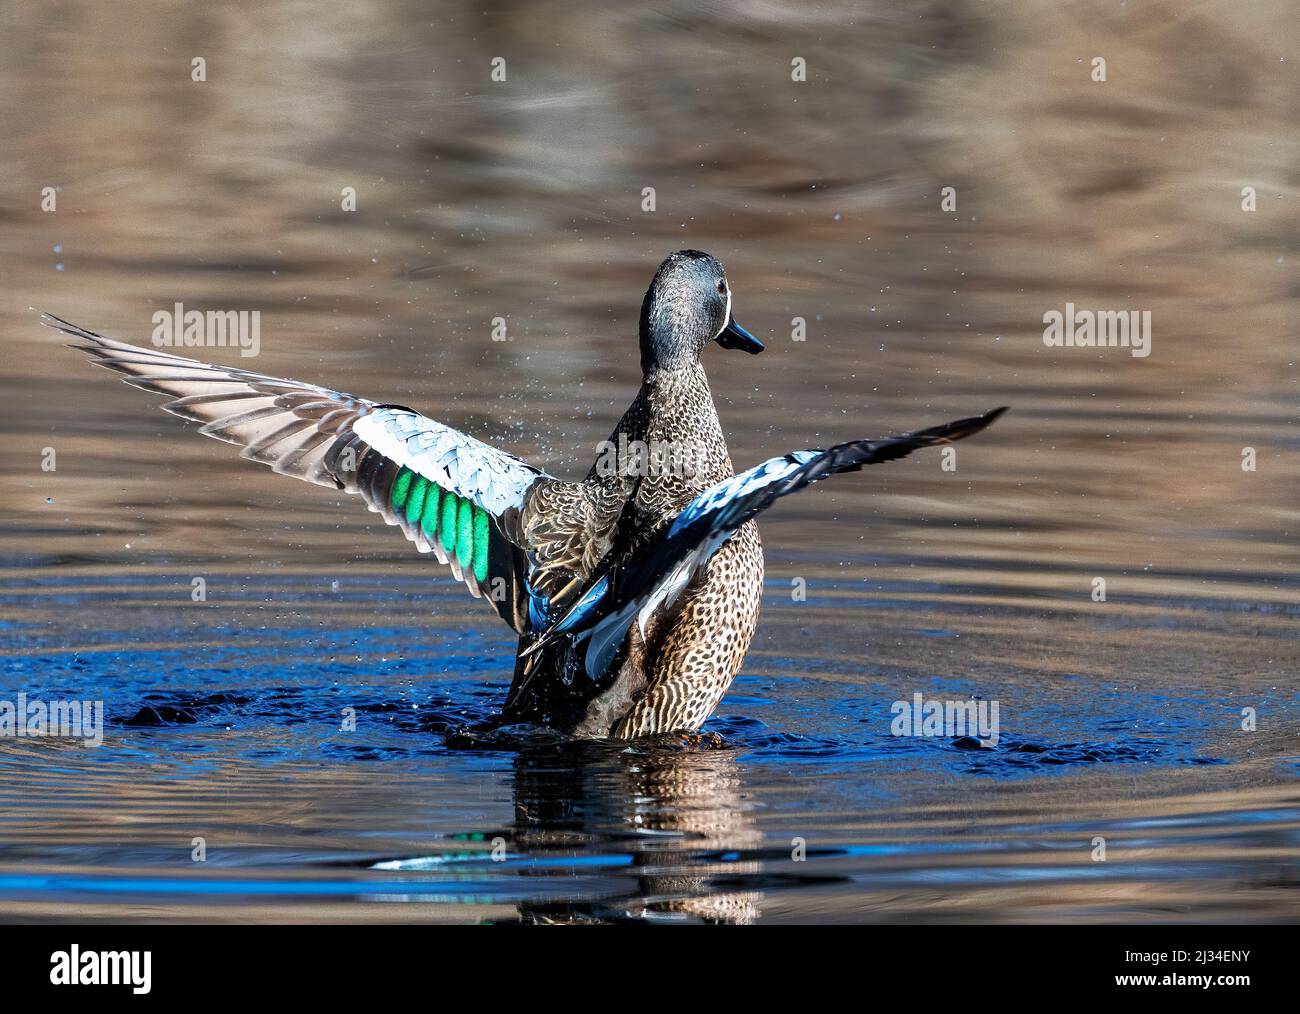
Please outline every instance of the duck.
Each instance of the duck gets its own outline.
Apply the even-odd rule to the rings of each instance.
[[[765,345],[735,320],[731,285],[721,261],[698,250],[671,253],[658,267],[642,301],[638,330],[642,384],[605,445],[620,452],[600,455],[582,481],[562,478],[411,408],[117,341],[44,313],[41,321],[74,339],[67,344],[139,389],[169,397],[162,409],[199,425],[199,433],[240,446],[241,456],[287,476],[355,495],[494,610],[518,637],[513,674],[499,721],[586,740],[629,740],[664,735],[697,735],[739,673],[758,622],[764,575],[763,551],[755,518],[779,499],[826,478],[973,436],[990,425],[1006,408],[895,436],[861,439],[780,455],[736,474],[702,360],[710,346],[758,355]]]

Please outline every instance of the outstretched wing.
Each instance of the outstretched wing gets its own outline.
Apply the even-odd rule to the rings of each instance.
[[[891,438],[846,442],[827,449],[805,450],[772,459],[704,491],[679,512],[663,537],[642,554],[619,562],[617,566],[594,573],[570,607],[523,654],[539,650],[564,635],[579,641],[589,638],[585,666],[592,679],[600,679],[620,647],[635,617],[643,624],[658,608],[671,604],[710,557],[738,529],[778,499],[834,474],[858,470],[867,465],[898,459],[918,449],[959,440],[983,430],[1006,411],[1005,407],[974,417]]]
[[[112,340],[48,314],[41,321],[77,339],[71,346],[88,354],[96,364],[124,375],[127,384],[173,397],[161,407],[183,418],[202,423],[201,433],[242,446],[241,456],[269,465],[276,472],[359,495],[390,524],[399,526],[420,552],[431,552],[478,596],[484,592],[502,617],[521,633],[529,624],[528,556],[521,518],[532,490],[540,485],[568,487],[521,460],[404,407],[379,404],[314,385],[206,363]]]

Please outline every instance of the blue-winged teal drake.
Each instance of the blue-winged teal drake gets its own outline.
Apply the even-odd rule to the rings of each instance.
[[[851,442],[778,456],[736,476],[700,357],[710,343],[758,354],[764,346],[732,317],[732,294],[722,264],[705,253],[681,250],[662,262],[643,300],[639,326],[642,384],[607,445],[625,452],[604,455],[582,482],[565,481],[406,407],[369,401],[317,386],[219,366],[115,341],[47,315],[45,321],[75,338],[77,347],[136,387],[173,397],[162,408],[203,425],[200,432],[244,447],[241,456],[270,465],[276,472],[360,495],[423,552],[432,552],[475,596],[483,595],[519,636],[514,678],[503,709],[507,721],[545,724],[581,737],[618,738],[697,730],[717,706],[741,666],[757,622],[764,561],[754,517],[776,500],[830,475],[902,457],[914,450],[963,438],[987,427],[1003,409],[902,436]]]

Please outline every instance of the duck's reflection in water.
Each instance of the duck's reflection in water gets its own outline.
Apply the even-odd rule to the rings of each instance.
[[[629,891],[597,900],[526,902],[520,904],[520,916],[528,922],[579,922],[679,920],[751,924],[759,916],[761,892],[735,889],[735,880],[758,873],[759,862],[725,861],[726,853],[757,848],[762,839],[745,801],[740,770],[733,749],[684,746],[678,743],[566,743],[518,753],[514,765],[515,843],[522,851],[580,858],[595,854],[630,855]]]

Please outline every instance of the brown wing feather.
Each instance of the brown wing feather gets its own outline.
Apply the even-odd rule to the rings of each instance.
[[[73,346],[104,368],[123,375],[125,382],[146,391],[173,396],[162,406],[166,411],[202,425],[201,433],[242,447],[241,456],[269,465],[274,471],[335,489],[342,485],[324,465],[330,446],[357,420],[378,406],[372,402],[310,384],[267,376],[236,368],[218,366],[109,339],[46,313],[41,321],[78,340]]]
[[[604,485],[546,480],[535,487],[521,516],[523,542],[530,550],[534,563],[531,578],[534,590],[555,604],[562,601],[583,582],[609,550],[619,515],[627,497]]]
[[[241,446],[241,456],[270,465],[274,471],[359,495],[389,524],[398,527],[420,552],[432,552],[476,597],[485,591],[496,611],[521,634],[529,628],[527,578],[533,568],[542,570],[541,586],[552,591],[581,583],[607,547],[598,534],[610,527],[607,518],[614,505],[598,489],[541,477],[521,508],[490,515],[497,537],[489,539],[489,574],[504,581],[482,590],[471,568],[462,567],[455,556],[400,511],[392,510],[390,495],[399,464],[362,440],[352,429],[361,418],[393,408],[318,386],[203,362],[115,341],[46,313],[41,320],[77,340],[73,346],[135,387],[173,398],[162,405],[166,411],[202,425],[201,433]],[[458,434],[468,444],[477,442]]]

